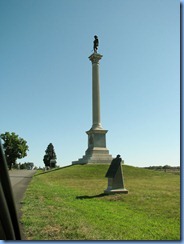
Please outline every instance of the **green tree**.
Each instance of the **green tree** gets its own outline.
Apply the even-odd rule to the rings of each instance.
[[[21,164],[20,165],[20,169],[25,169],[29,170],[33,169],[34,165],[34,163],[30,162],[26,162]]]
[[[27,146],[27,141],[26,141],[22,138],[21,138],[13,132],[12,133],[6,132],[5,133],[0,135],[0,136],[4,142],[3,145],[4,151],[6,156],[7,162],[9,169],[11,169],[13,164],[14,166],[15,164],[17,159],[19,159],[23,158],[27,156],[27,152],[29,149],[28,144]]]
[[[46,167],[55,167],[55,164],[56,164],[56,155],[53,144],[51,143],[50,143],[45,151],[45,154],[43,160]],[[52,162],[55,162],[55,163],[53,163],[52,164],[51,166],[51,161],[52,159]]]
[[[172,167],[168,165],[165,165],[162,167],[166,173],[167,169],[170,169]]]

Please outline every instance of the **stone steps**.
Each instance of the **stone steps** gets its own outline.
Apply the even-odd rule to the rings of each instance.
[[[80,157],[78,161],[73,161],[72,164],[88,164],[109,163],[111,162],[113,158],[112,159],[112,155],[110,155],[108,150],[105,148],[94,148],[91,150],[86,150],[86,154],[81,158]]]

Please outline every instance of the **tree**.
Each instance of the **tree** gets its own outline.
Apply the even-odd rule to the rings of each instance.
[[[167,165],[165,165],[161,168],[163,168],[166,173],[166,170],[171,168],[171,166]]]
[[[4,142],[3,145],[4,151],[6,156],[7,162],[9,169],[11,169],[13,164],[15,164],[17,159],[19,159],[23,158],[27,156],[27,152],[29,149],[28,144],[27,146],[27,141],[26,141],[22,138],[21,138],[13,132],[12,133],[6,132],[5,133],[0,135],[0,136]]]
[[[27,162],[20,164],[20,169],[23,169],[32,170],[34,166],[34,163],[30,162]]]
[[[51,143],[50,143],[45,151],[45,154],[43,160],[46,168],[47,167],[55,167],[56,161],[56,155],[53,144]],[[51,162],[52,160],[52,164]]]

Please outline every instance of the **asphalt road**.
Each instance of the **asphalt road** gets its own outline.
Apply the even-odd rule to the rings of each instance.
[[[22,238],[25,239],[23,232],[23,226],[22,226],[20,221],[21,217],[21,202],[23,198],[25,192],[33,176],[36,172],[35,170],[11,170],[10,172],[9,170],[9,175],[12,187],[13,192],[18,216],[20,224],[20,226],[22,234]]]
[[[15,200],[16,203],[21,201],[22,197],[23,197],[24,193],[26,190],[28,185],[36,171],[34,170],[11,170],[10,172],[9,170],[9,175],[13,191]]]

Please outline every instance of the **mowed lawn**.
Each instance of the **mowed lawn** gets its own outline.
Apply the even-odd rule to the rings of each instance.
[[[180,175],[178,174],[148,170],[124,165],[123,169],[125,185],[129,192],[128,194],[103,195],[103,191],[107,186],[107,180],[104,176],[109,166],[110,165],[77,165],[56,170],[47,173],[35,175],[26,192],[22,205],[23,216],[21,220],[24,226],[25,235],[28,240],[180,240]]]

